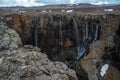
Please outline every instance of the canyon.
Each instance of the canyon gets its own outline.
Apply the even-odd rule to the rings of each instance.
[[[22,42],[20,46],[21,48],[25,45],[33,45],[33,46],[41,48],[41,52],[46,53],[48,57],[51,61],[61,61],[68,65],[71,69],[75,70],[78,78],[80,80],[118,80],[120,77],[117,75],[120,75],[120,67],[119,69],[120,63],[120,20],[119,9],[117,14],[117,12],[104,12],[100,13],[92,12],[88,12],[84,13],[80,12],[61,13],[63,12],[57,13],[51,12],[41,12],[31,13],[27,12],[23,13],[15,12],[10,13],[2,14],[1,15],[4,19],[4,21],[8,27],[14,30],[18,33],[20,37]],[[109,67],[104,77],[100,75],[100,71],[102,67],[105,64],[109,64]]]

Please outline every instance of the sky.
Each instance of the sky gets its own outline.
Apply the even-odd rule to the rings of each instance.
[[[120,0],[0,0],[0,6],[23,6],[27,7],[34,6],[42,6],[46,5],[59,4],[71,4],[84,3],[88,3],[96,5],[107,4],[120,4]]]

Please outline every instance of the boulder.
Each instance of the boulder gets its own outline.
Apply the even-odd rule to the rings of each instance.
[[[0,47],[1,51],[3,49],[12,49],[21,47],[22,45],[21,39],[18,33],[14,30],[10,28],[8,28],[8,26],[4,24],[0,24]]]

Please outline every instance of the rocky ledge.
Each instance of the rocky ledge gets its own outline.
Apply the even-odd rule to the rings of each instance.
[[[68,67],[65,63],[57,61],[55,62],[50,61],[45,53],[41,53],[39,48],[34,47],[30,46],[26,46],[23,48],[18,48],[20,49],[9,51],[11,50],[5,50],[0,52],[0,80],[78,80],[76,76],[76,75],[75,71],[69,68]]]

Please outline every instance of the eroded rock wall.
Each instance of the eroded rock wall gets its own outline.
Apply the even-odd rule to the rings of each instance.
[[[22,14],[5,15],[5,16],[8,26],[14,29],[20,34],[23,44],[24,45],[29,44],[40,47],[42,50],[42,52],[46,52],[51,60],[58,60],[66,62],[66,60],[67,60],[70,67],[76,70],[76,73],[78,73],[78,77],[87,80],[89,77],[89,80],[94,80],[94,79],[98,80],[100,79],[100,75],[99,73],[101,66],[105,63],[102,58],[106,53],[105,48],[110,48],[115,46],[116,44],[114,41],[116,34],[116,30],[117,32],[119,25],[120,27],[120,16],[115,14],[81,14],[75,13],[77,14],[33,14],[35,15],[29,14]],[[78,61],[74,61],[78,58],[82,59]],[[80,58],[83,57],[85,58]]]
[[[89,15],[71,14],[48,14],[30,15],[19,15],[15,14],[17,15],[8,15],[6,16],[6,20],[8,25],[16,30],[20,35],[24,44],[30,44],[41,47],[43,51],[51,52],[54,56],[53,58],[59,54],[59,56],[61,56],[60,60],[63,56],[64,52],[65,54],[63,60],[71,58],[74,59],[78,54],[75,53],[83,53],[78,50],[78,49],[82,49],[80,47],[86,48],[85,49],[85,51],[87,51],[88,45],[88,43],[92,43],[94,41],[98,39],[98,36],[100,25],[99,23],[101,16],[97,15]],[[82,54],[78,56],[82,58]],[[68,53],[69,50],[69,55]],[[57,59],[59,60],[58,57]],[[62,52],[63,54],[61,54]]]

